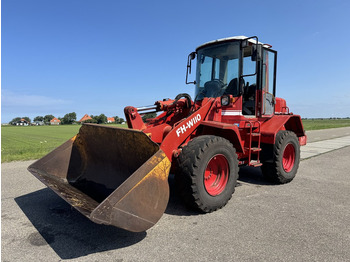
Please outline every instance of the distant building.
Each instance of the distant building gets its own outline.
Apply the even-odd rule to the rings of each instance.
[[[114,123],[115,122],[115,118],[113,117],[107,117],[107,123]]]
[[[59,125],[61,121],[55,117],[56,118],[53,118],[50,122],[51,125]]]
[[[34,121],[30,124],[33,125],[38,126],[45,125],[44,121]]]
[[[82,123],[83,122],[87,120],[93,119],[87,114],[85,114],[78,122]]]
[[[21,118],[19,122],[18,120],[15,124],[15,125],[20,126],[28,126],[29,124],[30,123],[26,120],[22,118],[22,120]]]

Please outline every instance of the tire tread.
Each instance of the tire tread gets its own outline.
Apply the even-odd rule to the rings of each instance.
[[[187,205],[202,212],[207,213],[212,212],[225,206],[232,196],[235,185],[231,190],[232,192],[228,198],[223,201],[218,205],[214,207],[208,205],[201,199],[197,183],[197,176],[204,175],[199,172],[205,152],[208,149],[215,145],[223,143],[230,145],[234,151],[233,158],[234,163],[238,166],[238,162],[235,149],[229,141],[221,137],[209,135],[203,135],[192,140],[183,148],[181,153],[178,158],[177,163],[177,169],[175,177],[175,182],[181,197]],[[231,173],[230,175],[238,177],[238,168],[234,168],[237,170],[237,175]]]
[[[300,148],[295,148],[296,154],[295,161],[291,175],[287,177],[285,173],[283,168],[283,164],[280,160],[283,156],[283,146],[286,139],[293,140],[298,143],[298,139],[295,133],[291,131],[279,131],[276,136],[276,140],[275,144],[273,148],[273,163],[263,163],[263,166],[261,168],[263,175],[270,181],[277,184],[284,184],[289,182],[293,180],[299,166],[300,154]]]

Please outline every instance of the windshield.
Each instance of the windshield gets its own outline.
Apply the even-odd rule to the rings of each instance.
[[[237,97],[239,94],[238,86],[239,66],[239,60],[240,46],[239,42],[229,42],[218,45],[206,47],[197,51],[197,67],[195,100],[200,100],[206,97],[218,97],[224,94],[230,94]]]

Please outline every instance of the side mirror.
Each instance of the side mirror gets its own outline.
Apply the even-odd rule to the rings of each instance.
[[[189,58],[190,60],[194,60],[196,56],[196,54],[197,53],[193,52],[189,54]]]
[[[190,83],[196,84],[196,81],[188,82],[188,74],[191,74],[191,61],[195,59],[196,55],[196,52],[191,52],[188,57],[187,65],[186,78],[186,84],[192,84]]]

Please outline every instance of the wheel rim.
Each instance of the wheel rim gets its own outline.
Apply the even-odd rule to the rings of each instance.
[[[205,188],[209,195],[214,196],[218,195],[223,192],[226,186],[228,180],[229,174],[229,165],[227,160],[225,156],[220,154],[211,158],[208,164],[204,173],[204,182]]]
[[[286,147],[283,153],[283,168],[285,171],[286,172],[290,172],[292,169],[294,165],[295,159],[295,149],[293,145],[289,143]]]

